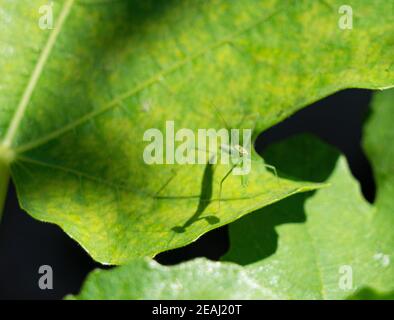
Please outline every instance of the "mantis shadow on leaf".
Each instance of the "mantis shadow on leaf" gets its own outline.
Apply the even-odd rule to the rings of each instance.
[[[213,164],[207,163],[205,167],[202,181],[201,185],[201,189],[198,206],[194,214],[181,226],[176,226],[171,229],[177,233],[182,233],[186,231],[186,228],[193,224],[195,222],[201,220],[205,220],[212,225],[220,222],[220,219],[218,217],[210,215],[211,216],[205,216],[201,217],[201,215],[206,209],[212,200],[213,182],[213,175],[214,173]]]
[[[201,215],[212,201],[213,184],[213,180],[214,168],[211,162],[209,160],[206,165],[204,170],[198,206],[194,214],[181,226],[176,226],[171,229],[177,233],[182,233],[186,231],[186,228],[193,224],[195,222],[201,220],[205,220],[212,225],[220,222],[219,218],[213,215],[201,217]],[[220,120],[229,132],[230,128],[217,108],[213,104],[212,107],[216,115]],[[238,126],[239,128],[244,119],[245,115],[244,113],[242,119]],[[219,190],[219,202],[220,200],[220,192]],[[233,171],[230,170],[227,175]]]

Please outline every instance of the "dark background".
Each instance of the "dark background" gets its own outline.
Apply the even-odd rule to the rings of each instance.
[[[37,221],[20,209],[17,201],[14,187],[11,185],[5,206],[4,215],[0,224],[0,299],[60,299],[70,293],[78,293],[85,277],[91,270],[100,266],[91,259],[78,244],[71,239],[57,226]],[[288,119],[260,135],[256,143],[256,149],[260,151],[269,144],[286,138],[297,133],[306,132],[314,133],[325,141],[335,146],[345,154],[350,164],[351,169],[356,178],[360,181],[364,195],[370,202],[374,199],[375,187],[370,166],[360,146],[362,123],[367,111],[371,96],[371,91],[365,90],[353,89],[339,92],[303,109]],[[208,233],[192,244],[183,248],[164,253],[157,256],[156,260],[164,264],[173,264],[196,257],[204,256],[216,260],[228,250],[228,242],[227,227],[222,227]],[[53,290],[40,290],[38,286],[39,275],[38,270],[41,265],[49,265],[53,268],[54,276]]]

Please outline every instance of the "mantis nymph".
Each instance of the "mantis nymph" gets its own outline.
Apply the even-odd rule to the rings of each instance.
[[[245,161],[254,162],[259,162],[256,160],[251,159],[251,155],[248,150],[248,149],[240,145],[232,145],[234,146],[222,144],[221,149],[228,153],[229,153],[231,161],[231,166],[230,168],[223,177],[220,182],[219,189],[219,210],[220,208],[220,204],[223,184],[230,174],[238,167],[243,168],[252,166],[250,165],[245,165]],[[246,187],[248,180],[248,173],[246,174],[240,174],[241,182],[242,187]],[[278,178],[276,168],[273,166],[265,163],[262,158],[263,165],[267,168],[273,171],[276,177]]]
[[[227,156],[230,161],[229,162],[230,167],[223,177],[220,181],[218,198],[219,204],[219,211],[220,208],[223,185],[226,180],[232,173],[236,175],[240,175],[241,179],[241,184],[243,187],[247,187],[248,177],[249,172],[251,169],[251,165],[254,161],[254,163],[263,164],[267,168],[273,171],[276,177],[278,177],[277,172],[275,167],[271,165],[265,163],[263,159],[259,161],[251,158],[251,154],[252,132],[254,129],[248,129],[249,135],[244,135],[243,140],[243,145],[238,144],[238,138],[235,143],[231,140],[229,144],[225,143],[220,144],[221,156],[223,159],[223,155]],[[210,159],[210,163],[216,163],[217,155],[217,151],[213,151],[209,150],[209,153],[215,153]],[[220,114],[216,108],[215,110],[216,112],[225,124],[228,131],[230,131],[224,119]],[[205,150],[197,149],[200,151],[204,151]]]

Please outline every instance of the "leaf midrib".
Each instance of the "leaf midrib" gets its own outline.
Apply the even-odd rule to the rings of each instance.
[[[75,0],[66,0],[63,6],[56,25],[50,35],[43,49],[35,66],[32,74],[22,95],[4,138],[1,144],[6,148],[10,148],[17,132],[33,93],[39,80],[45,65],[50,55],[58,37],[69,14],[74,4]]]

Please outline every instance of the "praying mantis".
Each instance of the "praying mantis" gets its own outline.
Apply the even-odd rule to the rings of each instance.
[[[252,162],[257,162],[264,165],[268,169],[272,171],[277,179],[278,177],[276,168],[272,165],[265,163],[263,158],[259,161],[251,158],[251,153],[252,133],[254,129],[256,121],[254,123],[253,129],[249,129],[250,134],[244,137],[243,145],[236,143],[229,142],[231,144],[221,143],[220,148],[222,155],[226,154],[230,160],[229,163],[230,167],[221,179],[219,185],[219,189],[218,198],[219,206],[218,210],[220,211],[221,206],[223,185],[230,175],[236,171],[236,175],[240,175],[241,181],[241,186],[246,188],[248,181],[248,175],[251,168]],[[217,114],[223,122],[228,130],[229,127],[219,111],[214,107],[214,109]],[[214,155],[210,159],[210,163],[215,162],[215,158],[218,158],[217,152],[213,151]],[[196,148],[198,151],[207,152],[213,153],[209,150],[203,150]],[[249,168],[249,172],[246,172],[242,169]],[[241,122],[242,123],[245,117],[244,116]]]
[[[243,136],[243,140],[241,144],[239,141],[239,134],[234,140],[232,134],[230,139],[225,139],[230,143],[223,143],[223,139],[219,147],[215,143],[214,151],[210,150],[191,147],[190,150],[211,154],[207,163],[206,160],[198,164],[206,164],[204,172],[198,206],[195,213],[182,225],[171,229],[177,233],[181,233],[185,231],[185,229],[197,220],[205,219],[210,224],[218,222],[218,218],[214,216],[208,216],[200,217],[211,201],[212,193],[212,188],[206,185],[206,183],[212,183],[212,175],[213,177],[212,165],[217,163],[219,150],[222,157],[226,156],[229,161],[226,164],[230,166],[226,172],[220,180],[218,198],[218,212],[220,211],[221,207],[223,185],[232,172],[241,177],[241,185],[246,188],[248,180],[248,174],[251,168],[252,162],[257,162],[261,165],[262,164],[267,168],[273,171],[277,179],[278,177],[277,172],[275,167],[265,163],[263,159],[257,160],[252,159],[251,145],[252,143],[252,133],[254,128],[247,131],[248,134]],[[217,110],[217,114],[219,115],[226,126],[227,133],[231,131],[225,121]],[[166,187],[172,178],[159,190],[158,194]],[[241,127],[243,120],[235,127]],[[247,168],[246,173],[244,168]]]
[[[225,145],[221,144],[221,149],[230,154],[230,158],[232,163],[230,168],[223,177],[220,181],[219,188],[219,211],[220,209],[221,197],[222,193],[223,185],[225,181],[229,176],[237,167],[241,167],[241,168],[245,167],[245,161],[257,162],[257,160],[251,159],[251,155],[248,150],[244,147],[240,145]],[[248,174],[243,174],[245,175],[240,175],[241,181],[241,187],[247,187],[248,178]],[[264,162],[262,158],[262,164],[267,168],[273,171],[276,177],[278,177],[277,172],[275,167]]]

